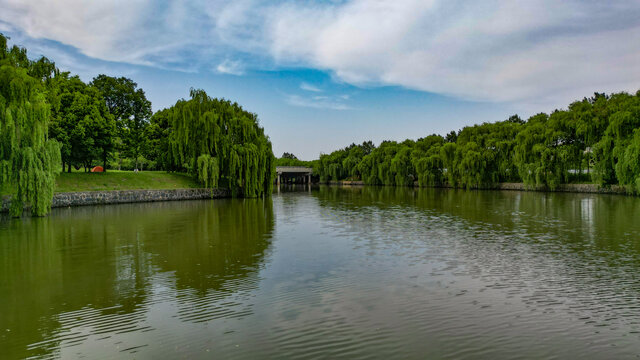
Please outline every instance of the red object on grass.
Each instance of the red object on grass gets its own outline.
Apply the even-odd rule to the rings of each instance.
[[[103,167],[99,166],[97,166],[93,168],[92,167],[91,172],[104,172],[104,171]]]

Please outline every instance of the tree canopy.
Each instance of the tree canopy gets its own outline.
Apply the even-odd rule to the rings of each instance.
[[[298,160],[298,159],[294,154],[286,152],[284,152],[281,158],[284,159]]]
[[[362,145],[352,145],[328,154],[321,154],[317,169],[322,181],[350,179],[359,179],[371,185],[396,185],[443,186],[473,188],[489,186],[502,182],[522,182],[531,187],[543,186],[552,189],[563,183],[586,181],[593,181],[604,186],[616,184],[622,185],[632,192],[640,192],[640,91],[634,95],[623,93],[608,95],[596,93],[593,97],[574,102],[565,110],[557,110],[549,114],[540,113],[524,121],[516,114],[503,121],[467,126],[457,132],[452,131],[444,137],[435,134],[416,140],[406,140],[402,142],[384,141],[376,148],[365,153]]]
[[[50,210],[55,184],[55,176],[60,169],[60,143],[48,138],[48,128],[51,116],[51,112],[43,82],[52,77],[54,67],[47,66],[51,63],[47,60],[30,61],[26,55],[26,51],[15,46],[8,50],[6,37],[0,35],[0,188],[7,188],[12,198],[10,213],[16,217],[22,213],[24,204],[29,205],[34,215],[44,215]]]
[[[158,112],[152,116],[151,105],[142,89],[132,80],[124,77],[97,76],[88,84],[67,72],[60,72],[52,61],[45,58],[30,60],[25,49],[15,46],[7,48],[7,37],[0,35],[0,190],[12,196],[11,211],[14,216],[21,215],[24,205],[30,206],[34,215],[44,215],[50,210],[55,184],[55,175],[61,171],[84,168],[86,172],[99,161],[105,171],[116,160],[119,166],[132,169],[144,164],[153,169],[189,172],[207,187],[227,186],[234,196],[247,196],[252,197],[270,194],[274,175],[274,159],[269,140],[260,126],[256,115],[246,111],[236,103],[211,98],[202,90],[191,90],[191,100],[179,100],[173,107]]]
[[[97,88],[103,97],[109,111],[114,117],[120,145],[117,150],[124,152],[125,155],[133,157],[136,163],[136,168],[138,168],[138,157],[144,152],[146,143],[146,128],[152,113],[151,102],[147,99],[144,91],[131,79],[124,77],[117,78],[101,74],[94,78],[90,85]]]
[[[171,166],[178,169],[182,169],[197,176],[206,187],[217,187],[220,183],[228,187],[234,196],[254,197],[271,194],[275,171],[275,162],[270,141],[258,123],[257,115],[243,110],[241,106],[230,101],[211,98],[202,90],[191,89],[191,100],[180,100],[172,107],[165,110],[171,130],[169,138],[169,147]]]
[[[114,147],[115,123],[113,116],[108,109],[99,90],[82,82],[77,76],[71,77],[67,72],[54,77],[55,84],[53,88],[57,95],[53,104],[52,120],[49,130],[50,137],[56,139],[62,144],[61,151],[63,166],[67,164],[69,173],[72,166],[90,168],[94,160],[100,160],[106,170],[108,157]]]

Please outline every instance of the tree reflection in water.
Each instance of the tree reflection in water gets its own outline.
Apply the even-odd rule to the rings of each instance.
[[[171,202],[71,208],[55,210],[49,217],[3,220],[0,225],[0,307],[3,311],[0,321],[0,341],[6,358],[20,358],[28,356],[60,356],[61,348],[91,339],[99,339],[115,334],[154,329],[154,324],[148,316],[154,307],[172,299],[176,303],[175,315],[182,321],[196,322],[207,321],[220,316],[244,316],[252,311],[240,301],[258,282],[257,272],[263,264],[268,253],[274,225],[271,199],[230,199],[228,200]]]

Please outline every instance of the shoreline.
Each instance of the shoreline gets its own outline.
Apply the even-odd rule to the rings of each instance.
[[[115,190],[93,191],[55,193],[53,199],[52,208],[115,204],[152,202],[206,199],[226,198],[230,197],[230,192],[226,189],[215,189],[194,188],[190,189],[175,189],[153,190]],[[0,213],[7,213],[9,209],[10,201],[9,195],[1,198],[0,207]]]
[[[597,184],[565,184],[559,185],[556,189],[552,190],[544,186],[528,187],[523,183],[499,183],[492,186],[484,186],[471,188],[467,190],[488,190],[511,191],[549,192],[582,193],[607,194],[623,195],[632,196],[623,186],[617,185],[613,185],[610,187],[603,187]],[[330,181],[322,184],[344,186],[396,186],[394,185],[368,185],[361,181]],[[457,188],[446,185],[440,186],[429,186],[421,188],[435,188],[458,189],[464,190],[464,188]],[[420,188],[416,181],[413,186],[405,186]]]
[[[229,191],[225,189],[187,188],[183,189],[166,189],[112,190],[69,192],[54,193],[52,208],[133,203],[210,199],[227,198],[231,196]],[[567,184],[559,185],[554,191],[544,187],[529,188],[523,183],[499,183],[492,186],[475,187],[467,190],[527,191],[534,192],[591,193],[596,194],[632,195],[623,187],[615,184],[610,187],[602,187],[596,184]],[[368,185],[361,181],[330,181],[316,184],[325,185],[348,186],[388,186],[386,185]],[[0,213],[8,213],[10,202],[9,196],[4,196],[0,201]],[[422,188],[464,189],[444,185],[442,186],[430,186]],[[420,188],[416,183],[410,187]]]

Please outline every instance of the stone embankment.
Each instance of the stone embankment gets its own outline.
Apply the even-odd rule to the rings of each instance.
[[[114,204],[145,202],[168,201],[220,198],[229,197],[231,193],[225,189],[171,189],[169,190],[124,190],[57,193],[53,197],[52,207],[84,206],[89,205]],[[9,197],[4,197],[0,205],[0,212],[7,212],[9,208]]]
[[[542,186],[534,187],[528,187],[522,183],[500,183],[493,186],[480,187],[474,189],[483,190],[503,190],[526,191],[555,192],[589,193],[614,194],[628,195],[629,194],[625,188],[617,185],[613,185],[610,187],[605,187],[595,184],[567,184],[559,185],[554,191]],[[366,185],[361,181],[331,181],[327,183],[331,185],[350,186],[361,186]],[[449,186],[445,185],[443,186],[437,186],[437,188],[453,188]],[[417,181],[413,186],[418,187]]]
[[[551,190],[545,187],[528,188],[522,183],[501,183],[492,189],[501,190],[537,191],[554,192],[590,193],[611,194],[620,194],[625,195],[629,193],[627,191],[623,186],[615,185],[608,187],[603,187],[597,184],[567,184],[559,185],[555,190]]]
[[[329,181],[328,184],[331,185],[342,185],[340,186],[349,185],[355,185],[360,186],[365,185],[363,181],[350,181],[347,180],[343,181]]]

